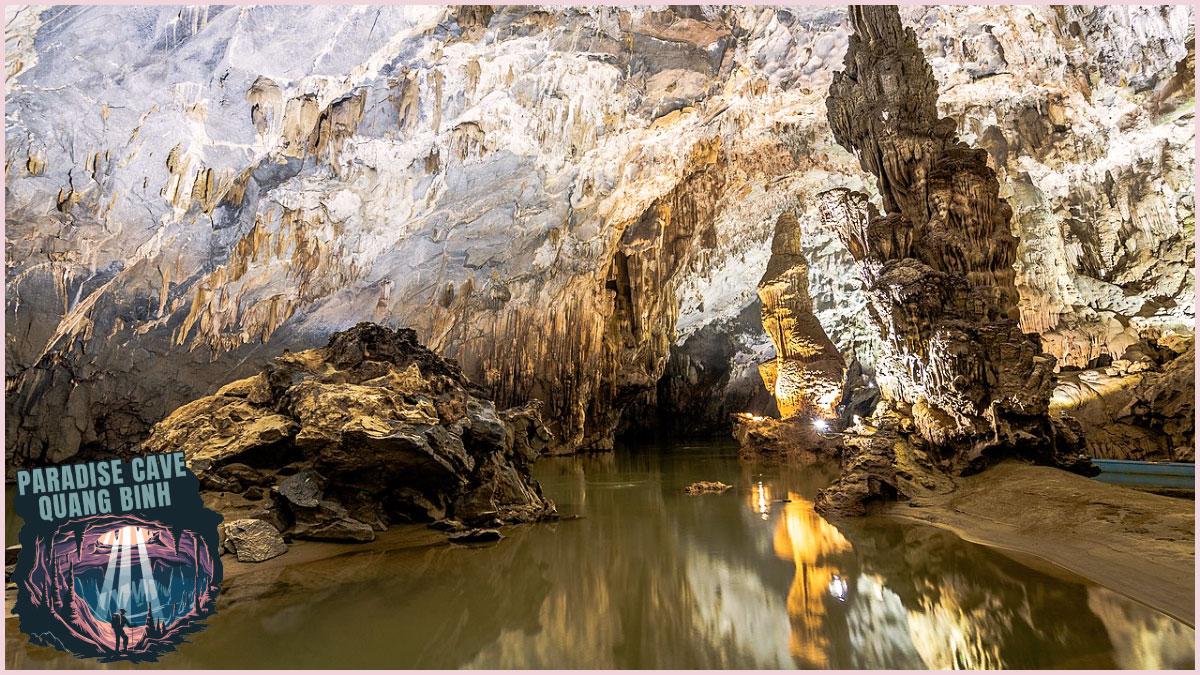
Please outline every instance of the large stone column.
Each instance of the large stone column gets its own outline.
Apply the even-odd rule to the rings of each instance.
[[[831,420],[837,417],[837,405],[841,398],[845,375],[845,363],[813,312],[813,303],[809,294],[808,265],[801,248],[801,230],[794,213],[785,210],[777,220],[772,246],[772,255],[758,288],[763,326],[776,347],[776,357],[760,365],[760,372],[767,387],[775,397],[781,418],[786,419],[796,416],[817,420]]]
[[[856,6],[849,12],[853,29],[843,71],[835,74],[827,101],[828,119],[837,142],[857,156],[862,168],[876,177],[884,213],[879,215],[864,195],[840,189],[822,194],[822,217],[841,237],[858,264],[871,316],[885,345],[877,366],[879,386],[888,411],[863,431],[881,436],[874,442],[848,437],[848,467],[856,468],[856,455],[873,454],[858,478],[851,469],[831,494],[855,479],[861,483],[848,501],[904,495],[903,481],[894,479],[897,446],[913,452],[916,464],[926,449],[934,465],[954,473],[978,470],[1001,449],[1060,464],[1046,408],[1053,382],[1054,358],[1042,352],[1039,337],[1020,331],[1014,268],[1017,246],[1010,224],[1012,210],[999,196],[999,184],[984,152],[959,142],[954,120],[937,116],[938,85],[911,29],[904,28],[894,6]]]

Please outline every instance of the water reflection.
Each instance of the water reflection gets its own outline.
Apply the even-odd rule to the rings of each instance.
[[[811,497],[826,476],[808,476],[810,468],[782,470],[777,490],[790,489],[773,533],[775,554],[794,563],[795,576],[788,594],[787,609],[791,625],[790,652],[798,667],[979,669],[1073,667],[1110,668],[1191,667],[1194,661],[1194,630],[1108,590],[1054,578],[1027,568],[984,547],[971,545],[946,532],[930,528],[901,526],[880,519],[850,519],[837,526],[815,513]],[[762,500],[756,498],[751,508],[762,514]],[[770,494],[769,480],[755,492]]]
[[[163,667],[610,668],[926,668],[1000,667],[1121,668],[1190,667],[1194,660],[1194,630],[1109,591],[1049,576],[939,530],[868,519],[828,522],[813,511],[812,500],[836,472],[832,466],[782,468],[737,464],[734,447],[710,445],[642,449],[605,455],[542,460],[535,471],[563,513],[579,513],[583,519],[507,530],[504,541],[484,547],[433,546],[386,551],[359,549],[334,559],[263,570],[234,580],[209,628],[155,666]],[[28,667],[71,667],[72,659],[27,647],[10,619],[6,661]],[[683,487],[696,480],[720,480],[736,487],[727,493],[690,497]]]
[[[834,556],[852,550],[850,543],[837,528],[815,513],[813,503],[797,493],[789,491],[782,518],[778,519],[773,538],[776,555],[795,564],[795,577],[787,596],[787,608],[792,628],[789,650],[800,666],[807,668],[829,667],[830,632],[826,624],[826,606],[830,599],[845,603],[848,586]]]

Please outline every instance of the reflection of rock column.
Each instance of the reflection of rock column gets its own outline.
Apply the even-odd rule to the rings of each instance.
[[[776,555],[783,559],[793,561],[796,567],[794,580],[788,594],[787,608],[792,628],[790,651],[800,666],[807,668],[830,667],[830,631],[826,624],[827,614],[826,603],[830,601],[835,582],[844,583],[839,568],[828,559],[833,555],[850,551],[851,544],[838,529],[815,512],[813,504],[798,494],[789,492],[783,518],[779,519],[773,542]]]
[[[1116,667],[1124,669],[1188,669],[1194,665],[1195,630],[1179,622],[1102,587],[1088,587],[1087,592],[1087,607],[1103,622],[1106,632],[1113,646],[1113,656]]]
[[[958,471],[993,447],[1015,448],[1041,458],[1053,455],[1053,437],[1046,414],[1051,385],[1054,357],[1042,354],[1038,337],[1020,332],[1013,266],[1017,242],[1010,231],[1011,208],[999,198],[996,174],[986,165],[987,153],[959,143],[953,119],[937,117],[938,85],[911,29],[903,28],[896,7],[864,6],[850,9],[854,28],[842,73],[835,74],[827,102],[828,118],[837,142],[858,156],[862,168],[875,175],[886,215],[877,215],[861,194],[838,190],[823,194],[822,216],[838,232],[858,264],[873,321],[884,341],[877,375],[883,397],[915,425],[915,436],[935,448],[944,467]]]
[[[792,211],[784,211],[777,221],[772,247],[772,255],[757,290],[761,300],[763,326],[775,345],[777,357],[759,366],[766,387],[775,395],[781,417],[785,418],[800,415],[830,419],[836,417],[836,407],[841,397],[845,371],[844,361],[816,318],[808,291],[808,263],[802,252],[800,227]]]

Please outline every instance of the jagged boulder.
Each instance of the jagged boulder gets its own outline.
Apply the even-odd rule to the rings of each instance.
[[[262,562],[286,553],[288,548],[283,538],[275,527],[263,520],[251,519],[238,519],[224,524],[225,546],[236,555],[239,562]]]
[[[412,330],[394,330],[363,322],[353,328],[332,335],[326,347],[282,355],[259,374],[224,386],[216,394],[182,406],[154,427],[143,448],[146,452],[184,451],[190,465],[208,491],[243,491],[241,495],[225,494],[217,504],[226,515],[251,513],[276,524],[285,533],[298,538],[367,542],[393,522],[430,522],[450,516],[467,523],[505,523],[529,521],[554,515],[554,508],[529,474],[529,466],[552,438],[541,421],[538,403],[499,412],[455,365],[421,346]],[[267,486],[271,501],[265,506],[254,501]]]

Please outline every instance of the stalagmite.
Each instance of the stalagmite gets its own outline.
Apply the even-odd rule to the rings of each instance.
[[[1042,352],[1039,336],[1021,333],[1014,268],[1018,243],[1010,229],[1011,209],[999,196],[999,184],[984,152],[959,142],[954,120],[937,116],[938,85],[912,30],[903,27],[896,7],[856,6],[849,13],[854,29],[842,72],[835,74],[827,101],[828,119],[837,142],[857,156],[863,169],[875,176],[884,214],[878,214],[864,195],[840,189],[823,193],[822,216],[839,235],[857,262],[872,319],[884,343],[877,365],[879,386],[884,400],[873,429],[855,429],[862,438],[850,438],[846,472],[821,498],[824,510],[856,511],[870,498],[903,497],[909,481],[898,479],[900,465],[911,464],[928,474],[935,466],[956,473],[982,469],[990,456],[1009,451],[1058,465],[1088,464],[1064,435],[1054,433],[1047,412],[1055,358]]]
[[[813,305],[808,289],[808,264],[801,249],[801,230],[794,214],[785,210],[777,221],[772,247],[772,256],[757,289],[762,305],[762,323],[776,348],[776,358],[759,366],[764,382],[775,397],[782,419],[800,415],[810,418],[829,420],[837,416],[836,407],[841,398],[845,372],[844,361],[813,313]]]
[[[845,362],[813,312],[813,301],[809,294],[809,266],[802,249],[801,229],[794,213],[786,209],[777,219],[771,249],[771,256],[757,289],[761,305],[761,322],[775,349],[775,357],[758,365],[762,381],[776,402],[780,419],[745,412],[733,418],[733,432],[740,445],[739,456],[744,458],[773,457],[804,461],[830,455],[837,451],[836,437],[826,433],[838,416],[846,375]]]

